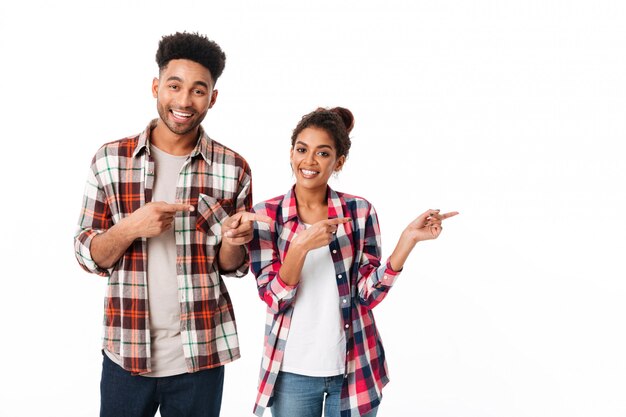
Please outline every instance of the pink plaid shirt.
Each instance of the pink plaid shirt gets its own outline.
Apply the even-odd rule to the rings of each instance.
[[[372,309],[384,299],[399,273],[392,270],[388,261],[381,266],[381,242],[377,216],[373,206],[362,198],[334,191],[328,187],[328,219],[350,217],[352,221],[338,227],[334,241],[328,246],[334,263],[335,275],[339,293],[338,304],[341,312],[346,342],[345,373],[341,396],[341,417],[361,416],[378,406],[382,398],[382,388],[388,381],[384,350],[375,323]],[[271,225],[256,222],[254,238],[250,244],[251,270],[256,277],[260,297],[267,305],[264,354],[262,360],[258,392],[254,413],[260,417],[271,403],[275,382],[281,366],[293,310],[292,303],[297,298],[298,285],[290,286],[281,281],[279,271],[292,239],[305,228],[298,218],[294,189],[285,194],[255,205],[254,211],[268,216],[276,221]]]

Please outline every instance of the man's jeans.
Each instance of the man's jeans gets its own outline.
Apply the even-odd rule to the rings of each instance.
[[[221,404],[224,376],[224,366],[192,373],[188,373],[167,377],[153,377],[134,376],[112,361],[104,353],[101,383],[101,402],[100,417],[153,417],[160,406],[160,413],[162,417],[219,417]]]

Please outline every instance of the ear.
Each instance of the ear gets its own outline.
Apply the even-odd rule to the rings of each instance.
[[[336,162],[335,165],[334,171],[338,173],[339,172],[340,172],[344,164],[346,159],[345,155],[343,155],[339,157]]]
[[[293,162],[294,148],[293,147],[290,148],[289,159],[290,166],[292,170],[293,172],[294,170],[293,166]]]
[[[152,82],[152,93],[154,98],[157,98],[158,96],[159,79],[155,77]]]
[[[211,96],[211,98],[209,104],[209,109],[212,108],[215,103],[217,99],[218,94],[218,90],[213,90]]]

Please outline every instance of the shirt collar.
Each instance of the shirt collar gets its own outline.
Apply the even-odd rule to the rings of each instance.
[[[211,164],[212,148],[212,141],[200,124],[199,131],[199,139],[196,144],[196,145],[190,154],[191,159],[199,154],[202,156],[209,165]],[[134,158],[144,150],[150,155],[150,150],[149,145],[151,132],[156,126],[158,119],[153,119],[142,133],[139,135],[136,147],[133,153]]]
[[[283,224],[297,218],[297,204],[295,192],[295,184],[286,194],[281,204],[282,218]],[[344,218],[343,201],[336,191],[335,191],[329,186],[327,186],[328,212],[328,219],[337,218]]]

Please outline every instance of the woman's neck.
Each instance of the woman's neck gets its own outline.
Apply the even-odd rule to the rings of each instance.
[[[312,224],[328,218],[328,210],[327,187],[313,190],[300,188],[296,185],[294,190],[296,199],[298,213],[300,220],[308,224]]]

